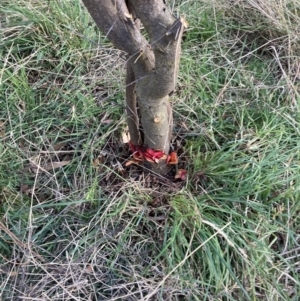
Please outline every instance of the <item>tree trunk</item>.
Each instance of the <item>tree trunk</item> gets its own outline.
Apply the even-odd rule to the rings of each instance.
[[[126,85],[127,120],[132,144],[142,150],[150,150],[144,158],[146,168],[161,175],[167,173],[167,157],[169,153],[172,130],[172,111],[170,101],[170,95],[174,92],[178,70],[182,35],[185,24],[184,18],[175,19],[167,7],[164,0],[109,0],[82,0],[98,26],[115,47],[124,51],[128,54]],[[149,43],[140,32],[140,21],[149,35]],[[152,159],[149,154],[154,152],[162,153],[161,157],[154,155]],[[141,156],[143,152],[139,151]]]

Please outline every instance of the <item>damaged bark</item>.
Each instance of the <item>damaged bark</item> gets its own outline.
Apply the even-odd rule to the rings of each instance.
[[[175,19],[163,0],[82,0],[99,28],[116,48],[125,51],[128,55],[126,85],[126,103],[127,121],[132,144],[145,150],[149,149],[165,154],[160,158],[144,160],[146,168],[154,172],[163,175],[168,171],[167,158],[169,154],[173,120],[170,99],[170,95],[174,92],[178,72],[182,34],[187,22],[182,18]],[[142,23],[149,37],[148,42],[140,31],[140,23]]]

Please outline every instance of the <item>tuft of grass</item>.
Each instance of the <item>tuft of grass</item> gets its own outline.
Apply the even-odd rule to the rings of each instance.
[[[202,0],[174,1],[170,3],[176,15],[184,14],[189,23],[184,39],[178,88],[174,100],[174,137],[184,148],[179,160],[188,171],[188,180],[175,191],[149,186],[147,176],[127,177],[124,168],[124,146],[119,138],[125,126],[123,110],[125,61],[120,51],[113,49],[97,29],[79,0],[27,1],[5,0],[0,3],[0,286],[0,300],[270,300],[298,300],[300,292],[299,265],[300,240],[299,225],[300,202],[299,81],[299,3],[295,0],[271,1],[210,1]]]

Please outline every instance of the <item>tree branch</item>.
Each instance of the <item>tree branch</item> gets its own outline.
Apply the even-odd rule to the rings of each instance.
[[[150,100],[164,97],[168,95],[171,95],[175,88],[178,73],[180,53],[181,53],[181,44],[182,29],[180,31],[178,40],[169,43],[169,48],[167,42],[165,47],[156,46],[153,51],[148,47],[138,55],[132,57],[132,66],[138,83],[136,90],[137,94],[143,93],[143,98]]]
[[[162,37],[162,33],[166,31],[166,29],[172,25],[175,19],[172,15],[168,8],[163,0],[130,0],[135,9],[137,16],[141,21],[145,28],[149,36],[151,44],[158,40]]]
[[[84,3],[89,12],[99,28],[102,31],[115,47],[126,52],[127,53],[132,55],[138,53],[145,48],[148,43],[145,39],[141,34],[136,26],[132,17],[129,12],[124,0],[83,0]]]
[[[131,142],[135,145],[142,145],[142,142],[139,129],[139,120],[137,112],[137,106],[136,95],[134,91],[135,85],[135,77],[130,62],[127,63],[126,85],[126,106],[127,122],[129,130]]]

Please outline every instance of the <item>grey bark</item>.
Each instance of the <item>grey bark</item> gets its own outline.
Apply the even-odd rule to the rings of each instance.
[[[163,0],[82,0],[92,17],[100,29],[116,48],[124,51],[128,54],[126,87],[127,120],[132,143],[141,145],[156,150],[160,150],[168,155],[169,151],[172,128],[172,112],[169,95],[174,91],[178,72],[181,42],[185,21],[181,18],[175,19]],[[164,168],[157,165],[164,165],[165,161],[158,164],[150,164],[149,168],[161,174]],[[143,25],[149,36],[149,43],[140,32],[139,19]],[[140,122],[143,130],[143,135],[140,134]],[[137,113],[138,109],[141,116],[140,120]]]

